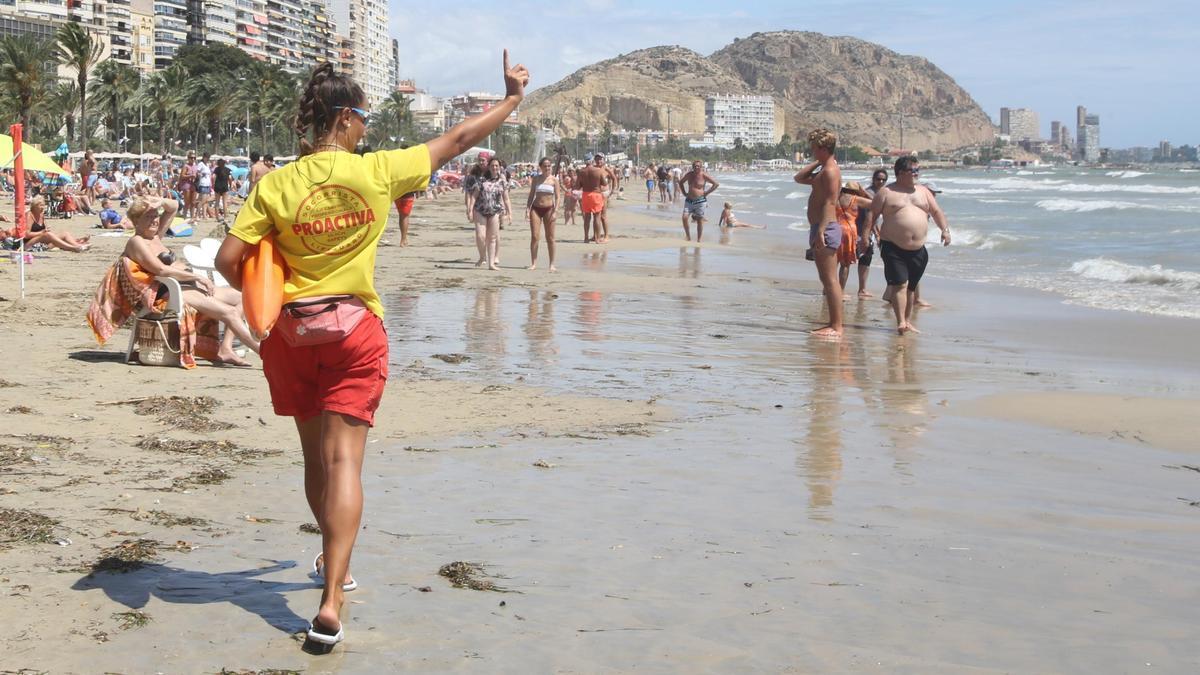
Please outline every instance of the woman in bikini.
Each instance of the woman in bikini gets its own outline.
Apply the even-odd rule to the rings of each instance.
[[[551,173],[552,164],[550,158],[542,158],[539,163],[540,173],[532,178],[525,216],[530,224],[531,234],[530,250],[531,254],[531,264],[528,269],[535,270],[537,265],[540,229],[544,229],[549,258],[549,270],[556,273],[555,258],[556,249],[555,236],[555,216],[558,208],[560,187],[558,178]]]
[[[361,478],[366,441],[388,377],[388,340],[383,325],[384,306],[374,284],[376,253],[393,202],[404,194],[425,189],[432,171],[469,150],[500,127],[521,103],[529,76],[524,66],[509,67],[507,50],[504,57],[505,98],[481,114],[467,119],[432,141],[410,148],[357,155],[354,150],[365,134],[371,115],[363,88],[327,63],[316,67],[302,91],[293,129],[300,138],[301,157],[264,176],[244,203],[215,260],[218,271],[233,284],[241,285],[243,259],[264,237],[271,236],[291,273],[284,287],[283,310],[277,324],[262,344],[263,365],[276,414],[294,417],[303,453],[305,495],[322,533],[322,553],[313,563],[324,587],[319,607],[308,631],[304,650],[326,652],[345,638],[341,616],[346,591],[358,587],[350,574],[351,555],[362,519],[363,495]]]
[[[194,152],[189,152],[185,163],[180,170],[176,184],[176,189],[179,193],[183,202],[183,206],[181,216],[185,218],[193,217],[196,204],[196,191],[198,175],[198,169]]]
[[[179,281],[183,292],[183,303],[200,314],[219,321],[227,327],[214,363],[248,367],[250,363],[240,358],[234,351],[232,345],[235,335],[245,346],[258,353],[259,343],[250,333],[244,322],[240,292],[231,288],[215,286],[206,275],[194,271],[181,261],[177,260],[174,254],[163,242],[161,237],[172,220],[177,208],[175,200],[150,197],[135,199],[127,210],[127,216],[133,225],[134,234],[126,244],[123,254],[147,273],[155,277],[170,277]]]
[[[24,244],[27,249],[36,244],[40,244],[78,253],[87,251],[90,247],[90,236],[75,238],[71,233],[51,231],[46,224],[46,203],[43,197],[39,196],[31,199],[26,216],[26,221],[28,229],[24,238]]]

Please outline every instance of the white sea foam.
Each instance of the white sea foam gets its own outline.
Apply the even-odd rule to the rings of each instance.
[[[996,232],[982,233],[971,229],[955,227],[952,231],[952,244],[957,247],[963,247],[981,250],[992,250],[1004,247],[1022,239],[1022,237],[1002,232]],[[941,231],[935,227],[930,227],[927,236],[926,245],[940,245],[941,239]]]
[[[803,232],[807,233],[809,230],[809,225],[805,222],[801,221],[797,221],[787,225],[787,229],[795,231]]]
[[[1036,205],[1041,209],[1054,212],[1072,212],[1083,213],[1102,210],[1121,210],[1138,208],[1142,205],[1133,202],[1106,200],[1047,199],[1038,201]]]
[[[794,199],[798,199],[806,197],[808,193],[803,191],[793,191],[786,195],[785,199],[793,200]]]
[[[1149,174],[1146,172],[1128,170],[1123,171],[1113,171],[1105,173],[1107,176],[1112,177],[1125,179],[1139,177]]]
[[[1184,291],[1200,291],[1200,273],[1174,270],[1157,265],[1143,266],[1129,264],[1107,258],[1091,258],[1073,263],[1070,268],[1071,272],[1084,278],[1100,281],[1128,284],[1140,284],[1171,288]]]

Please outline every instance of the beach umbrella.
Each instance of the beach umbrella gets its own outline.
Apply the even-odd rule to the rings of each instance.
[[[57,164],[53,159],[26,143],[21,143],[25,171],[41,171],[61,175],[70,174]],[[11,136],[4,134],[0,134],[0,166],[11,167],[14,161],[13,140]]]

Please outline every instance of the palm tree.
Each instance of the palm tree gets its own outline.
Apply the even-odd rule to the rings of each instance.
[[[238,72],[238,86],[233,98],[233,110],[248,111],[258,125],[260,144],[260,152],[266,152],[267,140],[267,125],[277,121],[279,111],[284,108],[293,115],[296,102],[296,79],[279,67],[255,62],[257,63]]]
[[[17,36],[7,36],[0,39],[0,87],[13,101],[19,119],[24,128],[28,128],[30,113],[33,108],[45,95],[48,83],[53,79],[53,73],[47,70],[47,63],[54,63],[52,43],[38,40],[34,36],[28,34]]]
[[[144,108],[158,124],[160,149],[163,154],[168,153],[168,131],[174,115],[174,110],[186,76],[181,67],[173,65],[167,69],[154,73],[143,80],[141,86],[131,102]]]
[[[68,141],[74,136],[76,125],[76,107],[79,102],[78,88],[74,82],[66,81],[60,81],[48,94],[44,109],[46,114],[38,116],[42,119],[42,131],[48,136],[56,136],[64,124],[66,128],[66,137]]]
[[[57,30],[58,59],[60,63],[74,68],[77,72],[77,90],[82,147],[87,150],[90,132],[87,126],[86,104],[87,98],[87,88],[89,71],[99,62],[103,51],[103,44],[98,40],[93,39],[92,34],[78,22],[68,21]],[[72,130],[73,124],[68,123],[68,140],[73,136]]]
[[[119,143],[121,131],[119,121],[121,110],[137,92],[139,84],[139,72],[132,67],[109,59],[102,62],[95,68],[92,83],[97,104],[108,109],[110,113],[108,125],[113,134],[114,141]]]
[[[230,104],[231,77],[215,73],[207,73],[191,80],[183,89],[181,101],[182,105],[196,114],[196,121],[203,123],[211,139],[210,150],[215,153],[220,142],[221,123]]]

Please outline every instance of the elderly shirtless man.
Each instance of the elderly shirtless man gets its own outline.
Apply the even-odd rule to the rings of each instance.
[[[909,332],[920,332],[910,323],[919,283],[929,262],[925,244],[928,231],[928,217],[932,218],[941,231],[941,241],[944,247],[950,244],[950,230],[944,213],[930,190],[916,182],[920,171],[916,157],[907,156],[897,159],[894,168],[896,181],[879,190],[872,201],[870,221],[874,225],[882,214],[883,222],[879,228],[880,256],[883,261],[889,297],[896,319],[898,332],[903,335]]]
[[[678,186],[685,196],[685,202],[682,217],[682,223],[686,239],[691,242],[689,223],[689,219],[695,220],[697,233],[696,242],[701,241],[706,212],[707,197],[719,187],[719,183],[705,172],[701,160],[695,160],[690,171],[679,179]]]
[[[837,217],[836,210],[841,188],[841,172],[834,155],[837,138],[831,130],[821,128],[809,133],[810,152],[816,161],[803,168],[793,179],[798,183],[812,186],[807,208],[807,216],[810,227],[809,244],[815,260],[829,315],[829,324],[813,331],[812,335],[837,339],[841,337],[843,332],[842,288],[838,278],[837,252],[842,243],[843,231]]]

